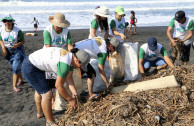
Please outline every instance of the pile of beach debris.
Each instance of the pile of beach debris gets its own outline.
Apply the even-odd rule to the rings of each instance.
[[[177,82],[182,85],[180,87],[168,88],[151,90],[139,92],[140,93],[125,92],[114,94],[109,94],[110,89],[102,93],[100,101],[94,102],[89,102],[82,104],[80,102],[78,109],[74,110],[68,109],[64,115],[64,116],[59,119],[54,120],[61,126],[66,125],[108,125],[115,126],[120,125],[118,126],[131,125],[164,125],[168,126],[173,125],[190,125],[194,124],[194,65],[189,66],[185,66],[175,67],[174,69],[162,70],[150,76],[140,80],[134,81],[136,82],[149,80],[157,78],[171,75],[175,75]],[[118,82],[113,84],[115,86],[122,85],[126,84],[135,83],[133,82]]]

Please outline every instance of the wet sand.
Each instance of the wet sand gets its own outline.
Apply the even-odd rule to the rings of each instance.
[[[36,119],[36,109],[34,99],[34,89],[30,87],[30,85],[24,80],[25,84],[21,86],[22,92],[18,93],[13,92],[12,87],[12,73],[11,68],[7,61],[5,60],[1,49],[0,50],[0,103],[0,120],[1,126],[11,126],[15,125],[24,126],[36,126],[45,125],[45,118],[40,119]],[[158,41],[158,43],[162,44],[168,51],[169,49],[169,41],[166,35],[166,33],[167,27],[137,27],[137,35],[133,35],[132,37],[135,41],[139,42],[139,46],[146,42],[149,37],[156,37]],[[25,44],[24,44],[26,55],[28,55],[33,52],[43,47],[43,31],[39,31],[37,32],[38,36],[29,37],[25,36]],[[70,30],[72,38],[72,42],[76,42],[85,39],[87,39],[89,34],[89,29],[85,29],[79,30],[81,29],[77,30]],[[60,112],[53,111],[55,119],[61,116],[64,112],[65,111],[58,111]],[[193,49],[191,49],[190,64],[194,64],[194,53]],[[26,33],[28,32],[23,32]]]

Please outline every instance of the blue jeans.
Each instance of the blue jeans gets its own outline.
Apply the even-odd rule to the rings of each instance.
[[[14,74],[17,74],[21,72],[21,66],[24,59],[24,55],[23,57],[20,53],[19,54],[17,50],[12,48],[8,48],[6,47],[8,55],[7,54],[6,58],[10,64],[11,64],[12,68]],[[18,47],[17,49],[25,55],[24,51],[24,47],[22,46]]]
[[[152,67],[162,66],[162,65],[166,64],[166,63],[163,58],[159,57],[157,58],[156,59],[152,61],[144,59],[143,63],[144,69],[148,69]]]
[[[48,92],[49,90],[50,92],[50,88],[46,80],[45,71],[43,71],[34,66],[34,65],[30,62],[28,57],[27,56],[22,65],[22,73],[27,82],[40,94],[43,94]]]

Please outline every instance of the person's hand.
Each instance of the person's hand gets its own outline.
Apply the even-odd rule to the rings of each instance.
[[[18,46],[14,44],[14,45],[10,47],[16,49]]]
[[[72,98],[78,98],[78,94],[72,94]]]
[[[72,98],[69,102],[68,100],[70,107],[71,105],[72,109],[76,109],[77,108],[77,104],[75,98]]]
[[[144,78],[145,77],[145,73],[141,73],[142,77]]]
[[[176,46],[176,40],[172,39],[171,38],[172,45],[175,46]]]
[[[124,39],[125,41],[126,37],[123,33],[119,33],[120,36],[123,41]]]
[[[8,55],[6,48],[4,48],[2,49],[4,56],[6,56]]]

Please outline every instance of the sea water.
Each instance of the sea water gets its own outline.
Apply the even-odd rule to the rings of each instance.
[[[72,29],[89,29],[92,18],[93,20],[93,15],[95,7],[103,5],[107,6],[110,10],[111,17],[108,19],[114,18],[114,11],[116,6],[123,6],[125,10],[126,16],[126,21],[130,22],[130,12],[131,10],[135,11],[137,20],[137,27],[144,26],[168,26],[169,22],[174,16],[176,11],[180,10],[184,10],[186,12],[186,16],[188,16],[194,19],[194,0],[0,0],[0,18],[4,17],[4,15],[11,14],[16,21],[17,26],[24,31],[29,30],[33,30],[33,26],[32,21],[35,16],[39,22],[39,30],[43,30],[50,24],[48,20],[48,16],[53,16],[55,12],[60,12],[65,14],[67,20],[69,20],[71,24],[69,28]]]

